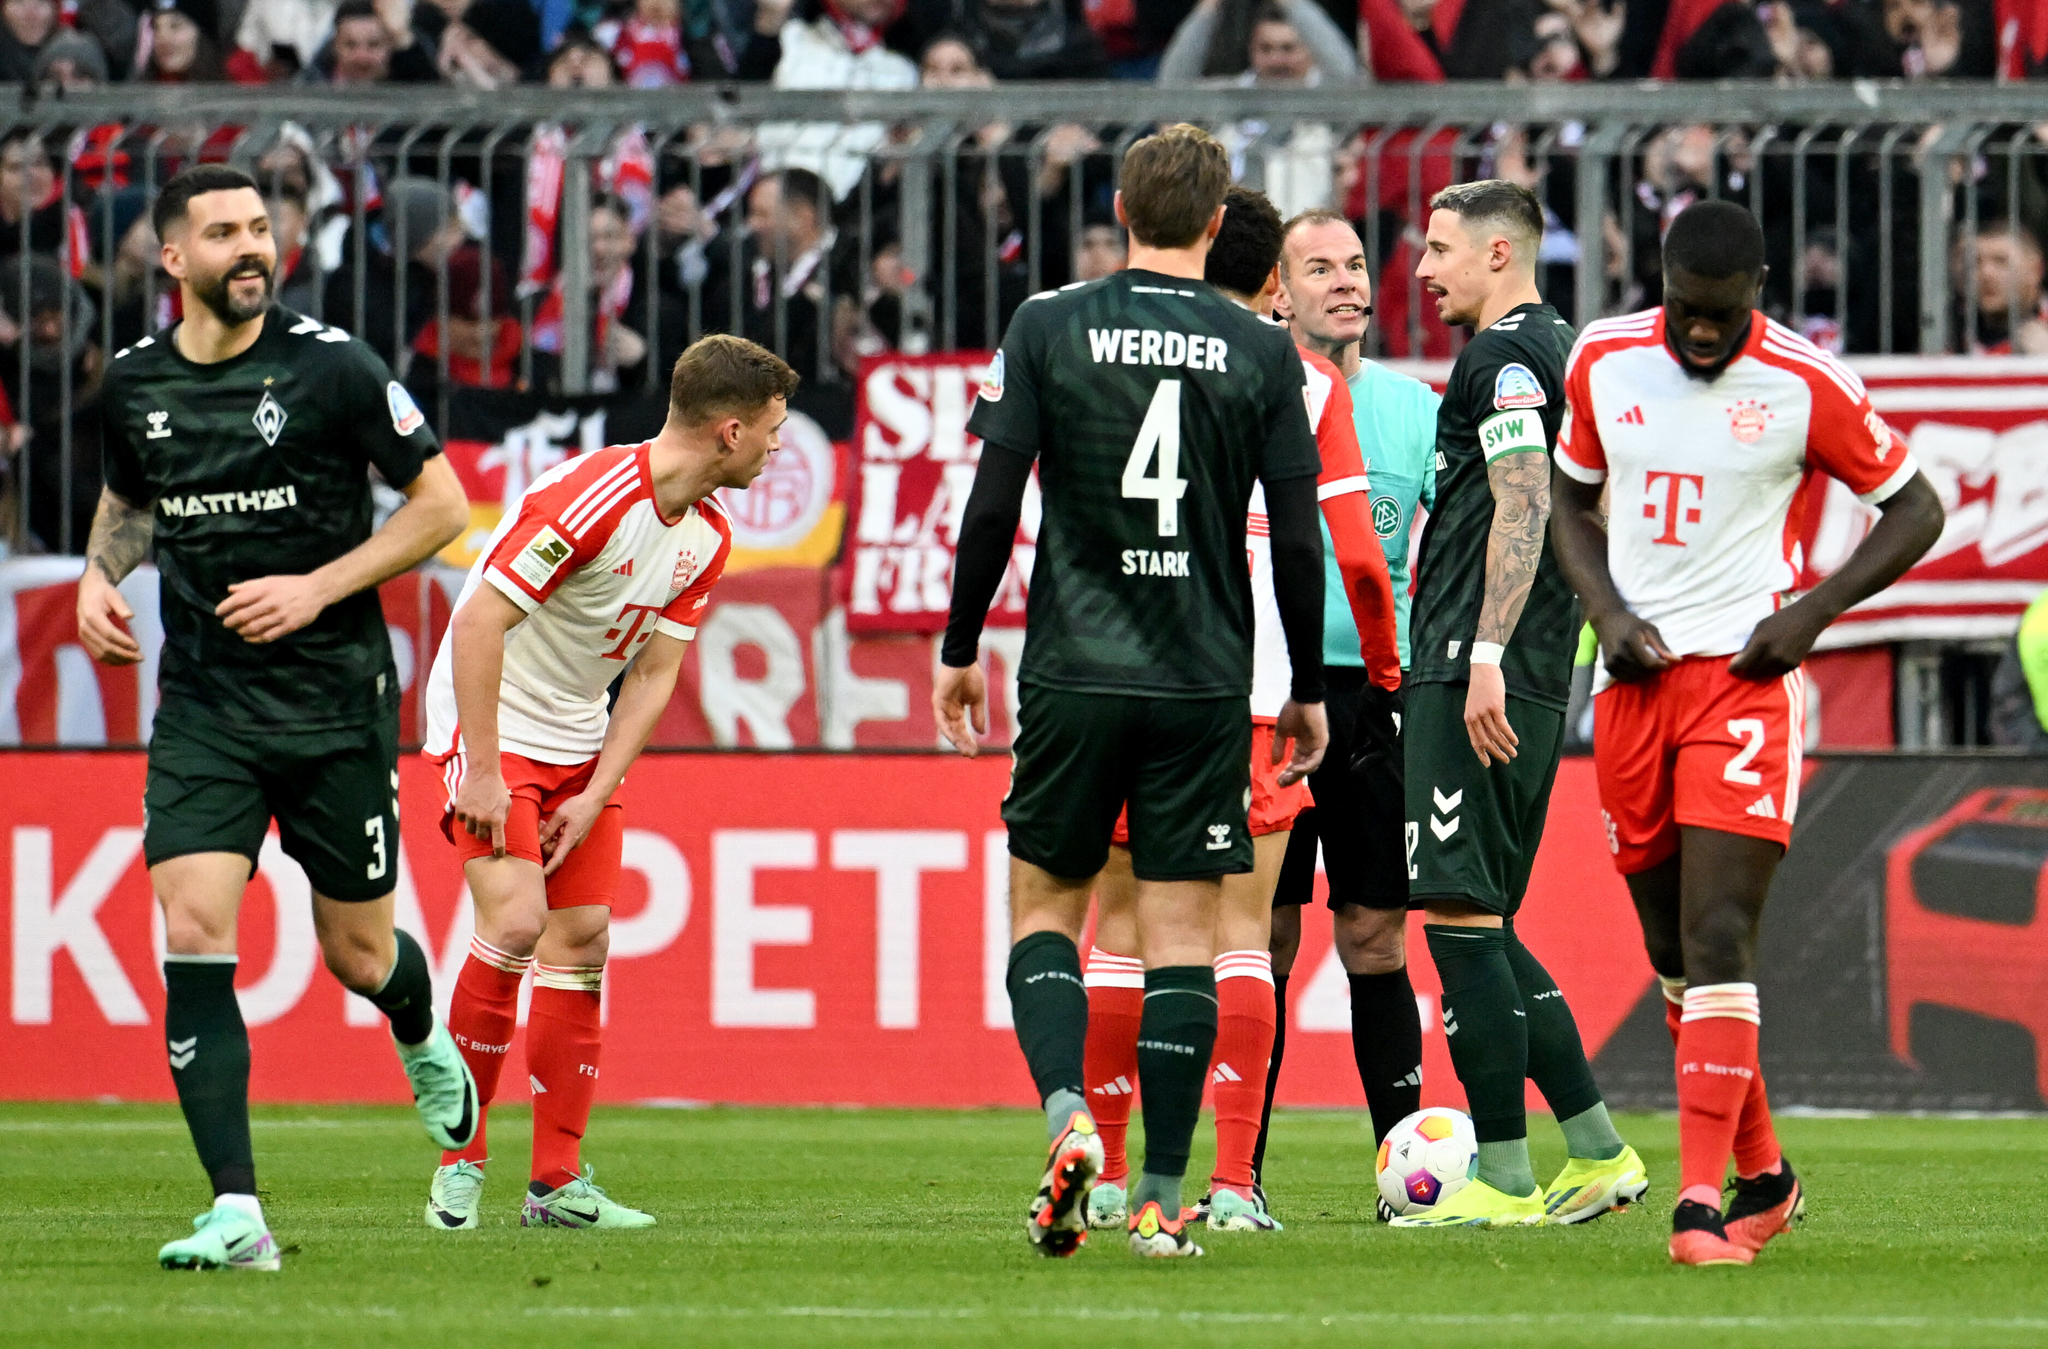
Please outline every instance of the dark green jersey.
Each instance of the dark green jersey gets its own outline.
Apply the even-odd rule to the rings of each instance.
[[[1321,462],[1307,417],[1303,364],[1287,332],[1201,283],[1138,269],[1035,297],[1016,312],[968,427],[993,446],[1038,460],[1043,510],[1030,586],[1021,681],[1074,691],[1183,697],[1250,696],[1254,620],[1246,548],[1247,503],[1254,481],[1315,476]]]
[[[273,643],[252,645],[229,630],[214,611],[234,581],[315,571],[367,540],[372,532],[371,467],[394,487],[408,486],[439,447],[423,416],[374,350],[342,332],[278,306],[270,309],[256,344],[230,360],[199,365],[178,354],[171,329],[117,353],[106,374],[103,460],[108,488],[131,504],[152,506],[164,642],[159,681],[165,701],[205,715],[222,731],[270,735],[349,729],[396,707],[397,679],[377,593],[368,589],[328,607],[308,626]]]
[[[1437,414],[1436,497],[1423,538],[1411,624],[1413,667],[1410,682],[1462,682],[1468,679],[1470,651],[1484,596],[1486,556],[1495,504],[1487,473],[1488,462],[1510,452],[1537,452],[1549,457],[1565,413],[1564,368],[1576,334],[1551,306],[1524,304],[1474,336],[1457,358]],[[1508,692],[1562,709],[1567,703],[1579,621],[1577,603],[1546,540],[1533,587],[1500,663]]]

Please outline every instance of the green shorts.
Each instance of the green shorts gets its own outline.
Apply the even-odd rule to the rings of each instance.
[[[398,843],[397,715],[380,716],[359,730],[285,739],[258,746],[224,733],[202,731],[204,711],[179,709],[172,716],[157,715],[148,749],[144,848],[147,865],[202,852],[235,852],[248,858],[253,871],[272,817],[277,820],[283,851],[303,867],[315,893],[340,901],[373,901],[395,890]]]
[[[1463,721],[1467,687],[1464,683],[1421,683],[1408,688],[1401,739],[1405,748],[1406,836],[1411,907],[1434,898],[1463,898],[1489,911],[1511,918],[1521,905],[1540,842],[1563,743],[1564,713],[1509,693],[1506,715],[1518,738],[1518,756],[1506,765],[1481,766]]]
[[[1249,830],[1251,724],[1247,698],[1185,699],[1082,693],[1026,684],[1019,691],[1019,733],[1015,743],[1011,785],[1002,807],[1012,855],[1063,879],[1087,878],[1104,865],[1117,816],[1128,802],[1132,864],[1138,878],[1157,881],[1203,879],[1252,871],[1253,851]]]

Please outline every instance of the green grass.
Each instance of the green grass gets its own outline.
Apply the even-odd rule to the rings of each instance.
[[[1020,1233],[1043,1127],[1025,1112],[600,1110],[587,1148],[602,1184],[663,1220],[653,1233],[528,1232],[516,1226],[528,1119],[509,1109],[493,1120],[497,1157],[482,1231],[441,1235],[423,1227],[424,1182],[434,1160],[409,1111],[299,1107],[259,1110],[255,1137],[270,1223],[288,1252],[282,1276],[161,1273],[151,1257],[201,1206],[203,1187],[176,1109],[164,1106],[0,1106],[0,1146],[15,1212],[0,1243],[0,1325],[9,1344],[506,1346],[531,1344],[998,1345],[1038,1334],[1075,1347],[1109,1343],[1380,1345],[2012,1345],[2048,1343],[2048,1245],[2039,1208],[2048,1125],[2031,1120],[1784,1119],[1780,1131],[1812,1189],[1811,1217],[1750,1270],[1673,1270],[1663,1255],[1675,1164],[1675,1121],[1646,1115],[1621,1121],[1652,1169],[1652,1203],[1582,1228],[1498,1232],[1395,1232],[1370,1221],[1370,1137],[1362,1114],[1281,1114],[1267,1168],[1284,1235],[1204,1235],[1206,1260],[1144,1263],[1102,1238],[1066,1263],[1033,1258]],[[1554,1129],[1535,1120],[1539,1175],[1562,1162]]]

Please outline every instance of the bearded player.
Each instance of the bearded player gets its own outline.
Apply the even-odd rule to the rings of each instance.
[[[1277,995],[1269,946],[1273,921],[1273,894],[1295,818],[1312,800],[1307,781],[1282,786],[1278,781],[1284,745],[1275,745],[1274,723],[1287,698],[1291,673],[1272,584],[1270,525],[1262,488],[1253,487],[1246,543],[1255,603],[1250,828],[1255,869],[1223,878],[1214,962],[1219,1025],[1210,1075],[1216,1122],[1217,1156],[1207,1197],[1193,1207],[1211,1230],[1278,1231],[1253,1172],[1281,1003]],[[1105,1148],[1105,1172],[1089,1199],[1089,1226],[1106,1230],[1126,1224],[1128,1167],[1125,1146],[1144,1000],[1144,969],[1137,952],[1135,883],[1124,822],[1119,820],[1108,865],[1097,882],[1097,925],[1085,972],[1089,1001],[1087,1093]],[[1304,350],[1308,408],[1322,465],[1317,491],[1337,574],[1326,598],[1326,630],[1334,620],[1350,635],[1349,660],[1369,663],[1376,686],[1390,692],[1399,686],[1392,587],[1367,506],[1368,479],[1357,446],[1350,395],[1336,367]],[[1233,186],[1225,197],[1225,218],[1205,261],[1204,278],[1225,296],[1267,317],[1279,292],[1283,222],[1264,193]]]
[[[1575,334],[1538,292],[1534,270],[1544,226],[1540,202],[1530,190],[1502,179],[1448,187],[1434,196],[1419,276],[1446,322],[1475,330],[1452,369],[1437,416],[1437,499],[1424,535],[1412,621],[1413,658],[1403,731],[1411,901],[1426,911],[1425,937],[1441,980],[1444,1029],[1478,1139],[1477,1175],[1469,1185],[1425,1213],[1394,1218],[1399,1227],[1493,1226],[1583,1221],[1639,1198],[1649,1182],[1638,1156],[1616,1133],[1587,1061],[1574,1018],[1557,985],[1513,930],[1538,850],[1560,755],[1578,620],[1576,604],[1546,543],[1551,449],[1564,415],[1564,364]],[[1569,1162],[1547,1189],[1534,1180],[1527,1145],[1524,1080],[1533,1080],[1553,1110],[1567,1143]]]
[[[610,1199],[578,1164],[598,1080],[602,991],[611,906],[620,874],[624,811],[615,794],[669,702],[683,655],[731,551],[731,523],[712,493],[747,487],[766,467],[798,378],[784,362],[754,343],[721,334],[694,342],[674,365],[667,422],[654,440],[574,458],[536,479],[487,544],[466,581],[428,682],[427,756],[441,767],[450,797],[442,827],[456,846],[476,905],[475,936],[450,1005],[449,1023],[488,1106],[514,1036],[519,987],[529,967],[534,976],[525,1060],[534,1085],[534,1145],[521,1225],[584,1228],[646,1227],[656,1219]],[[488,1158],[482,1121],[468,1146],[445,1153],[430,1188],[425,1221],[436,1230],[475,1228]],[[616,680],[620,691],[608,714],[607,690]]]
[[[1901,576],[1939,538],[1944,516],[1936,494],[1847,367],[1757,309],[1766,274],[1763,232],[1747,209],[1728,201],[1694,204],[1673,221],[1663,245],[1664,306],[1590,325],[1574,349],[1566,379],[1570,410],[1555,453],[1553,548],[1599,639],[1603,659],[1595,697],[1595,757],[1607,835],[1635,903],[1676,1044],[1682,1187],[1673,1220],[1670,1259],[1684,1265],[1744,1265],[1803,1212],[1803,1186],[1778,1149],[1758,1061],[1760,1014],[1753,962],[1757,929],[1771,879],[1791,837],[1800,789],[1806,691],[1799,663],[1832,620]],[[1838,572],[1795,601],[1797,523],[1820,473],[1845,483],[1881,517]],[[1732,1150],[1738,1181],[1725,1214],[1720,1196]]]

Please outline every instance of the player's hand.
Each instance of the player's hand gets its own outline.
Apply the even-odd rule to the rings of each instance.
[[[474,838],[490,840],[494,857],[505,857],[505,828],[512,796],[498,771],[473,769],[465,774],[453,807],[457,823]]]
[[[217,606],[215,611],[229,629],[254,645],[275,641],[308,625],[323,611],[329,601],[323,584],[310,575],[274,575],[230,584],[228,597]]]
[[[1504,766],[1517,756],[1518,738],[1507,718],[1504,677],[1498,665],[1474,663],[1470,667],[1470,676],[1464,718],[1470,741],[1482,765],[1490,767],[1495,759]]]
[[[1779,678],[1796,668],[1802,663],[1826,623],[1815,626],[1801,610],[1804,603],[1796,603],[1774,613],[1756,625],[1745,647],[1728,663],[1730,673],[1742,678],[1761,681]]]
[[[1292,741],[1292,754],[1278,778],[1279,786],[1292,786],[1319,768],[1328,746],[1329,734],[1325,705],[1321,702],[1301,703],[1289,699],[1283,706],[1276,721],[1272,747],[1271,763],[1278,766],[1287,753],[1288,741]]]
[[[1610,675],[1618,682],[1638,682],[1670,667],[1678,658],[1668,649],[1655,626],[1625,609],[1610,617],[1594,621],[1595,632],[1599,642],[1603,664]]]
[[[76,612],[80,642],[94,659],[113,667],[139,663],[143,655],[140,645],[123,624],[133,619],[133,612],[117,587],[108,579],[97,563],[89,562],[79,584]]]
[[[976,757],[980,747],[979,736],[987,733],[987,694],[985,678],[978,663],[960,668],[941,666],[933,688],[932,700],[935,717],[941,733],[964,757]]]
[[[540,845],[545,862],[543,871],[544,877],[552,875],[587,836],[599,815],[606,806],[608,800],[583,793],[566,801],[542,823],[539,832]]]
[[[1355,777],[1368,778],[1391,767],[1398,772],[1401,767],[1402,746],[1399,737],[1404,705],[1403,689],[1387,690],[1368,683],[1361,699],[1354,735],[1357,746],[1348,769]]]

